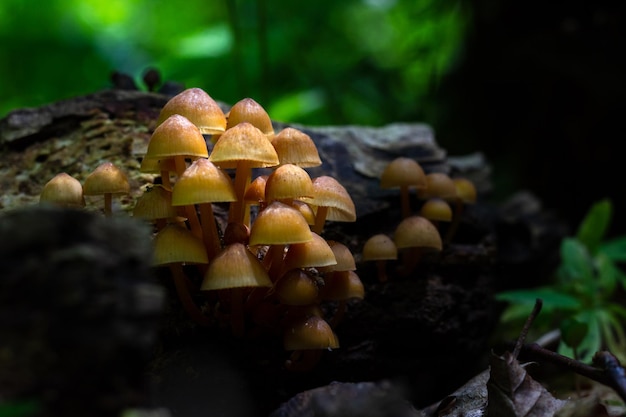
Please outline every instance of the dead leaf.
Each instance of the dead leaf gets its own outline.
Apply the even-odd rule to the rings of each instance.
[[[507,351],[503,356],[491,355],[490,364],[491,373],[487,383],[488,399],[487,414],[491,417],[553,417],[557,411],[565,405],[566,401],[554,398],[542,385],[533,379],[511,353]]]

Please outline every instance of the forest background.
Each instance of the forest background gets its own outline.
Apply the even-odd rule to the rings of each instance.
[[[206,90],[214,98],[231,104],[247,96],[261,103],[275,120],[313,125],[357,124],[379,126],[394,122],[423,122],[433,126],[438,143],[454,156],[482,151],[493,168],[494,200],[499,201],[524,188],[533,191],[550,210],[575,227],[593,202],[609,196],[614,202],[616,211],[611,235],[626,234],[626,197],[621,153],[617,151],[624,136],[622,118],[626,91],[626,2],[585,1],[423,0],[319,0],[315,2],[293,2],[282,0],[188,0],[181,2],[154,0],[1,0],[0,15],[0,118],[17,108],[37,106],[111,87],[111,75],[115,70],[131,75],[142,89],[141,76],[149,66],[159,70],[163,78]]]

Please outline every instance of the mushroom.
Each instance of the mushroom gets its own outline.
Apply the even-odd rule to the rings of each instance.
[[[231,210],[228,221],[244,223],[246,207],[244,199],[245,192],[251,181],[251,168],[263,168],[278,165],[278,157],[270,142],[259,129],[247,122],[242,122],[230,128],[222,135],[213,148],[209,160],[222,168],[236,168],[234,186],[237,199],[231,206]]]
[[[289,370],[294,371],[309,371],[318,363],[322,352],[325,350],[335,349],[339,347],[339,342],[330,325],[322,318],[316,315],[302,316],[295,319],[291,320],[284,330],[283,335],[283,344],[285,349],[293,352],[290,357],[285,363],[285,367]]]
[[[270,203],[275,200],[280,201],[291,206],[294,199],[309,199],[313,197],[314,191],[312,180],[307,172],[302,168],[293,164],[284,164],[275,169],[268,177],[266,183],[265,194],[264,192],[266,202]]]
[[[401,197],[401,207],[402,219],[411,215],[410,200],[409,201],[410,187],[414,187],[419,190],[426,188],[426,179],[424,171],[417,161],[406,157],[398,157],[393,160],[386,166],[381,175],[380,180],[380,185],[382,189],[393,188],[399,188]]]
[[[177,181],[173,188],[172,201],[173,206],[192,206],[197,204],[199,209],[203,238],[210,261],[221,249],[220,239],[216,224],[216,220],[213,213],[212,202],[231,202],[237,199],[229,176],[207,159],[201,158],[193,162],[184,172]]]
[[[155,237],[154,242],[154,253],[153,264],[156,266],[168,266],[171,271],[177,293],[183,307],[190,317],[197,323],[204,326],[208,326],[210,321],[195,304],[189,290],[189,285],[183,269],[183,264],[207,264],[208,260],[205,248],[201,239],[192,234],[188,229],[176,223],[172,223],[164,227]]]
[[[402,274],[407,275],[411,272],[420,260],[425,251],[435,251],[440,252],[442,249],[442,242],[441,237],[436,227],[427,219],[418,215],[414,215],[408,217],[400,222],[395,230],[394,241],[398,250],[404,249],[403,258],[403,269]]]
[[[112,216],[112,195],[117,194],[127,194],[130,190],[130,186],[127,177],[120,169],[110,162],[104,162],[86,177],[83,186],[83,194],[91,196],[96,195],[104,195],[104,212],[106,216]]]
[[[243,288],[271,287],[272,283],[266,271],[258,259],[242,243],[234,243],[229,245],[210,262],[201,285],[201,290],[230,290],[231,324],[233,334],[239,338],[245,334],[245,321],[243,303],[244,295]]]
[[[257,128],[270,140],[274,137],[274,129],[270,117],[262,106],[252,98],[247,97],[239,101],[232,106],[228,114],[227,125],[227,130],[241,123],[246,122],[251,124]]]
[[[444,199],[437,197],[431,197],[424,202],[420,210],[419,215],[426,218],[432,222],[435,226],[439,228],[441,222],[448,223],[452,222],[452,209],[449,203]]]
[[[348,192],[337,180],[332,177],[323,175],[313,179],[314,198],[307,202],[316,209],[315,224],[310,228],[316,233],[321,235],[324,225],[327,220],[344,222],[352,222],[356,221],[356,212],[354,204]]]
[[[379,282],[385,282],[389,279],[386,270],[388,260],[396,260],[398,257],[398,250],[393,240],[385,234],[377,234],[370,237],[365,243],[362,250],[362,259],[365,261],[373,261],[376,263],[377,275]]]
[[[161,110],[157,120],[157,126],[164,122],[166,119],[175,114],[181,115],[185,117],[191,122],[196,125],[202,134],[213,135],[220,134],[225,131],[227,123],[226,118],[222,110],[214,99],[209,96],[205,91],[200,88],[187,88],[167,101]]]
[[[85,207],[85,200],[83,194],[83,189],[81,184],[78,180],[66,173],[63,172],[56,175],[45,184],[40,194],[39,200],[40,204],[50,204],[68,208],[81,208]]]
[[[143,193],[137,200],[133,212],[133,217],[145,219],[154,222],[158,232],[166,226],[168,220],[174,220],[179,218],[176,210],[172,205],[172,195],[171,191],[166,189],[163,185],[158,184],[147,187]]]
[[[162,161],[169,160],[173,160],[176,174],[179,179],[187,167],[185,160],[188,159],[208,158],[208,150],[203,136],[198,127],[182,115],[177,114],[173,114],[163,121],[154,131],[149,142],[145,157],[151,160],[157,160]],[[186,215],[190,225],[191,230],[197,237],[202,238],[202,230],[194,205],[184,206]]]
[[[337,307],[333,316],[329,321],[330,327],[336,328],[345,315],[347,308],[347,303],[352,300],[360,301],[364,298],[365,294],[364,286],[355,271],[349,270],[335,270],[324,275],[324,284],[320,290],[320,298],[325,301],[333,301],[337,302]]]
[[[303,168],[310,167],[315,167],[322,164],[318,151],[311,137],[302,131],[292,127],[286,127],[273,137],[271,142],[276,150],[281,165],[286,164],[293,164]]]
[[[265,245],[270,245],[263,261],[264,265],[269,272],[271,277],[274,281],[279,277],[278,274],[282,268],[283,258],[286,245],[311,241],[313,238],[312,233],[306,220],[299,211],[292,207],[278,201],[274,201],[261,211],[252,225],[250,231],[250,238],[249,242],[250,246]]]
[[[473,182],[465,178],[453,178],[453,181],[456,188],[457,195],[454,204],[453,219],[444,240],[446,242],[450,242],[453,238],[459,226],[465,205],[470,205],[475,203],[477,199],[477,192]]]
[[[288,248],[283,261],[284,269],[288,270],[294,268],[314,268],[329,267],[337,264],[337,260],[331,247],[326,240],[314,232],[311,232],[312,240],[307,242],[290,244]]]

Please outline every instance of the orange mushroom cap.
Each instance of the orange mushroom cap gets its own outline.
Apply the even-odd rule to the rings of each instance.
[[[83,188],[81,184],[78,180],[66,173],[63,172],[56,175],[44,185],[39,199],[40,203],[46,203],[66,207],[71,207],[80,208],[85,206],[85,200],[83,194]]]
[[[322,164],[318,151],[313,141],[310,136],[298,129],[291,127],[286,127],[273,137],[271,141],[279,157],[280,164],[293,164],[305,168],[318,166]]]
[[[191,122],[198,127],[199,131],[204,134],[219,134],[225,131],[227,123],[226,118],[222,110],[217,103],[203,90],[199,88],[189,88],[172,97],[163,107],[160,112],[157,122],[157,126],[164,122],[167,118],[174,114],[178,114],[184,116]]]
[[[233,243],[229,245],[212,260],[205,274],[201,287],[202,290],[212,290],[247,287],[270,287],[272,283],[266,271],[258,259],[248,250],[244,244],[238,243]]]

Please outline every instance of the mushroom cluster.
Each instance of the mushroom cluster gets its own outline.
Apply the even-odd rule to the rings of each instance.
[[[192,321],[206,328],[226,329],[238,338],[281,337],[285,349],[291,352],[285,362],[286,369],[307,370],[314,366],[323,351],[338,348],[339,342],[335,332],[350,301],[363,299],[364,293],[351,252],[344,244],[323,238],[326,221],[351,222],[356,220],[355,206],[346,189],[330,175],[311,178],[306,168],[322,165],[312,137],[292,126],[275,133],[270,117],[260,104],[249,97],[239,101],[227,113],[201,88],[189,88],[170,99],[161,110],[139,169],[149,180],[135,203],[132,215],[153,227],[154,267],[163,269],[171,278],[182,307]],[[103,195],[105,215],[112,215],[112,195],[130,192],[126,175],[107,161],[87,177],[83,184],[63,172],[51,180],[41,193],[41,203],[85,208],[85,195]],[[213,211],[217,206],[228,215],[216,216]]]
[[[395,230],[392,238],[382,233],[370,237],[363,246],[362,260],[375,262],[379,281],[384,282],[388,281],[387,262],[397,260],[400,252],[401,260],[397,273],[406,276],[412,273],[424,254],[436,254],[442,251],[444,245],[451,242],[459,225],[465,205],[475,203],[477,194],[474,184],[464,177],[452,178],[445,173],[437,172],[426,173],[419,163],[413,159],[405,157],[397,157],[386,166],[380,177],[380,186],[384,189],[398,189],[400,193],[401,214],[402,218]],[[411,208],[411,195],[414,189],[419,210]]]

